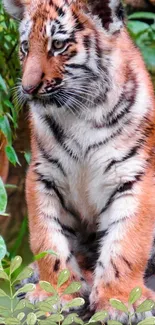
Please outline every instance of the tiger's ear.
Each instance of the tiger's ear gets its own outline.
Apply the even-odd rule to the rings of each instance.
[[[114,33],[118,31],[123,27],[124,23],[124,9],[121,0],[87,0],[87,2],[93,15],[97,15],[100,19],[104,28],[104,29],[113,34]]]
[[[24,5],[22,1],[20,0],[3,0],[4,7],[5,9],[9,14],[9,15],[18,20],[21,20],[23,17],[24,9]]]

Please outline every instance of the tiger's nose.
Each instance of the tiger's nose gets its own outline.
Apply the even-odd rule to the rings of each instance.
[[[38,86],[39,85],[35,86],[28,86],[26,87],[22,86],[23,91],[25,94],[29,94],[29,95],[34,93]]]

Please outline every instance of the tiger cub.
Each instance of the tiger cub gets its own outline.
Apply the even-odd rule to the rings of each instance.
[[[138,285],[142,288],[141,302],[148,298],[155,299],[155,294],[144,285],[144,273],[151,254],[154,238],[155,212],[155,103],[152,85],[139,51],[132,43],[125,26],[123,8],[120,0],[90,0],[86,1],[56,0],[4,0],[5,7],[12,16],[20,21],[20,58],[22,66],[22,80],[18,90],[19,95],[30,105],[30,118],[32,158],[26,181],[26,194],[28,207],[31,249],[34,254],[51,249],[58,253],[57,257],[49,255],[38,261],[39,278],[56,286],[59,271],[68,268],[72,275],[67,285],[73,280],[81,281],[82,285],[80,295],[89,295],[90,310],[107,310],[111,319],[127,322],[127,314],[115,311],[109,304],[109,298],[118,298],[126,304],[131,290]],[[27,295],[32,302],[44,299],[48,296],[37,284],[35,291]],[[62,298],[62,304],[73,296]],[[143,317],[137,316],[137,321]],[[60,290],[64,290],[66,283]]]

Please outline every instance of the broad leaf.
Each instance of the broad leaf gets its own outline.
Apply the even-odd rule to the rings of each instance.
[[[18,277],[14,280],[17,281],[21,281],[27,278],[31,277],[34,272],[31,268],[27,267],[17,276]]]
[[[82,287],[81,283],[77,282],[73,282],[64,290],[63,294],[72,294],[78,292],[81,288]]]
[[[7,274],[4,272],[6,271],[0,270],[0,279],[9,280],[9,278]]]
[[[138,323],[137,325],[155,325],[155,317],[152,317],[148,318]]]
[[[20,166],[20,163],[18,159],[17,155],[14,149],[11,145],[7,145],[5,148],[5,150],[8,160],[15,166],[17,162]]]
[[[52,293],[54,293],[55,295],[56,291],[55,289],[49,282],[45,281],[40,281],[39,284],[41,288],[47,292]]]
[[[7,139],[8,142],[11,146],[12,141],[12,137],[10,125],[9,121],[6,115],[4,116],[0,116],[0,129]]]
[[[19,295],[20,293],[24,293],[31,292],[37,287],[33,284],[29,284],[31,283],[25,285],[17,291],[14,295],[14,297]]]
[[[8,325],[18,325],[19,324],[20,325],[20,321],[16,318],[12,317],[7,317],[9,318],[5,318],[5,324]]]
[[[126,313],[128,313],[128,309],[124,304],[124,303],[117,299],[110,299],[110,303],[112,307],[118,310],[122,311]]]
[[[52,250],[46,250],[48,251],[44,251],[34,256],[34,261],[40,260],[41,259],[48,255],[52,255],[57,256],[57,254]]]
[[[104,319],[108,317],[108,313],[105,311],[100,311],[102,312],[97,312],[90,318],[89,323],[95,323],[96,322],[106,320]]]
[[[51,323],[54,322],[60,322],[64,320],[64,316],[60,314],[56,313],[58,314],[54,314],[48,317],[48,320],[52,321],[51,322]]]
[[[1,288],[0,290],[0,297],[8,296]]]
[[[6,211],[7,201],[7,196],[5,188],[2,180],[0,176],[0,214],[5,212]],[[2,255],[5,254],[2,252],[5,252],[5,247],[6,249],[3,238],[0,235],[0,259],[1,259],[6,255]]]
[[[137,288],[134,288],[131,292],[129,296],[129,302],[130,304],[134,304],[139,298],[140,300],[140,298],[142,294],[142,289],[139,287],[135,287]]]
[[[58,284],[57,282],[58,286],[59,287],[60,287],[65,283],[67,282],[70,276],[70,274],[69,270],[65,269],[66,270],[61,271],[58,277]]]
[[[140,304],[136,309],[136,312],[139,313],[150,311],[154,308],[155,304],[153,300],[146,300]]]
[[[10,274],[11,274],[21,266],[22,262],[22,258],[20,256],[16,256],[11,262],[10,269]]]
[[[69,325],[73,323],[74,321],[75,323],[75,319],[78,315],[75,313],[71,313],[73,314],[68,315],[63,322],[62,325]]]
[[[84,299],[79,297],[80,298],[75,298],[71,300],[71,301],[67,303],[63,306],[62,310],[66,310],[70,308],[79,307],[85,304],[85,300]]]
[[[35,325],[35,324],[37,320],[37,318],[35,314],[34,313],[30,313],[29,315],[28,313],[27,320],[27,325]]]
[[[22,312],[17,315],[17,319],[20,321],[25,317],[25,313],[23,312]]]

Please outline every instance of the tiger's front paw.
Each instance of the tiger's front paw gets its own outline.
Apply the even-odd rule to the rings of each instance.
[[[128,303],[129,299],[129,296],[130,292],[126,292],[125,287],[123,292],[121,292],[119,286],[118,289],[115,287],[112,289],[109,285],[109,288],[106,287],[98,289],[94,289],[91,294],[90,297],[90,309],[95,311],[95,312],[99,311],[103,311],[103,310],[108,312],[108,316],[107,320],[113,320],[118,321],[125,325],[129,324],[129,311],[132,316],[131,320],[133,325],[137,325],[139,321],[141,321],[152,316],[154,316],[155,312],[155,308],[151,311],[149,311],[141,313],[136,313],[136,309],[141,303],[147,299],[151,299],[151,300],[155,301],[155,292],[154,292],[143,286],[142,290],[142,294],[139,300],[138,300],[132,305]],[[123,311],[115,308],[110,304],[110,299],[112,298],[117,299],[121,301],[127,308],[128,312]]]

